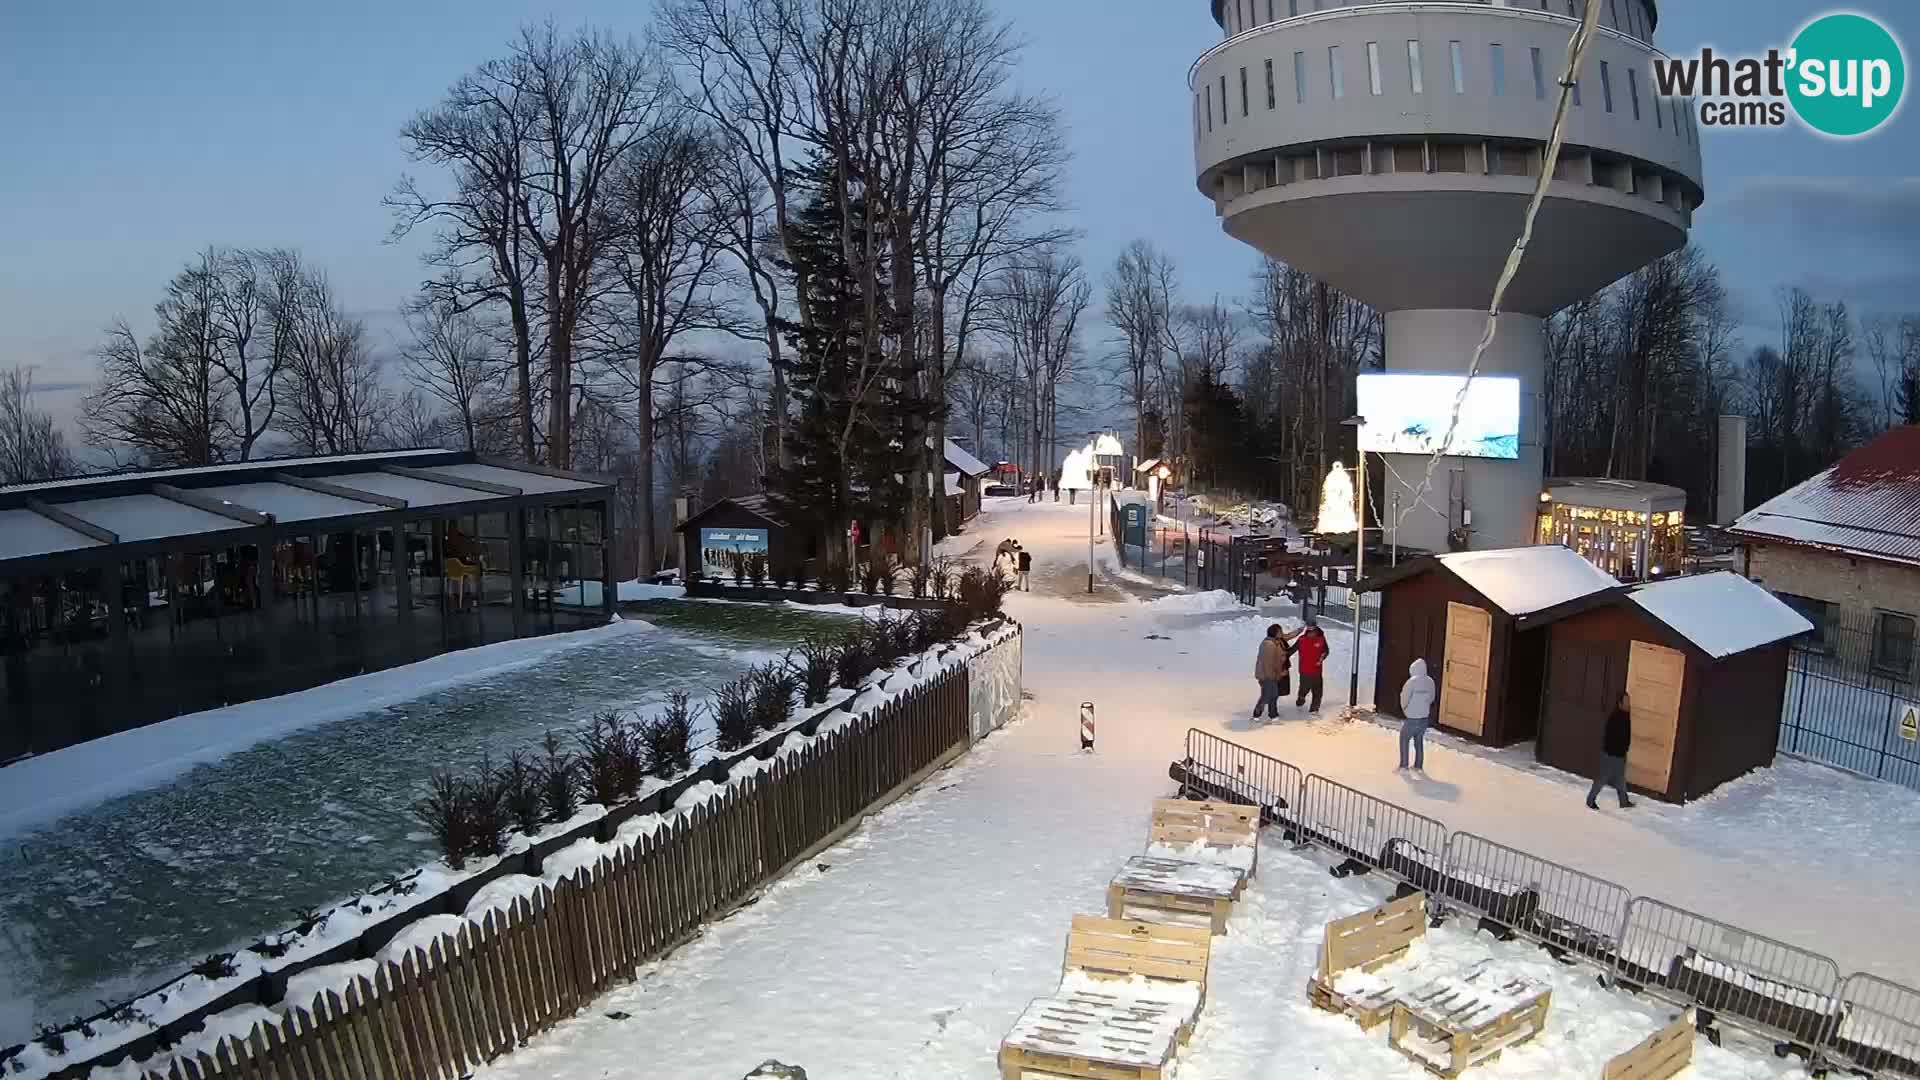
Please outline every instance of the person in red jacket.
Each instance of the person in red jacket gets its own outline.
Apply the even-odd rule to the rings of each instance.
[[[1316,616],[1309,614],[1305,616],[1306,627],[1297,646],[1301,678],[1295,707],[1306,706],[1311,696],[1310,712],[1317,714],[1321,704],[1323,692],[1323,668],[1329,649],[1324,632],[1318,625]]]

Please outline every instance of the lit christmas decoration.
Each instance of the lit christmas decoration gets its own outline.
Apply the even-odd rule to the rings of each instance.
[[[1320,534],[1338,534],[1358,531],[1355,509],[1355,491],[1351,477],[1341,464],[1335,463],[1324,483],[1316,530]]]

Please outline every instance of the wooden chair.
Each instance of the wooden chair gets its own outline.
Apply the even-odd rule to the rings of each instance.
[[[1001,1044],[999,1060],[1003,1080],[1022,1080],[1027,1077],[1161,1080],[1179,1047],[1187,1041],[1204,1003],[1212,934],[1205,929],[1078,915],[1068,936],[1060,985],[1055,994],[1033,1001]]]
[[[1602,1073],[1602,1080],[1665,1080],[1676,1075],[1690,1065],[1693,1053],[1696,1016],[1694,1009],[1688,1008],[1667,1024],[1631,1049],[1609,1060]]]
[[[1325,929],[1319,964],[1308,984],[1308,1000],[1319,1009],[1351,1016],[1366,1031],[1392,1018],[1393,1006],[1403,988],[1415,981],[1417,965],[1381,978],[1341,977],[1350,971],[1368,977],[1386,967],[1408,960],[1415,942],[1423,938],[1428,925],[1425,893],[1415,893],[1364,912],[1332,921]]]
[[[1261,822],[1260,807],[1251,805],[1172,798],[1154,801],[1146,854],[1162,858],[1190,857],[1201,860],[1226,862],[1242,870],[1245,877],[1252,878],[1257,871],[1258,833]]]

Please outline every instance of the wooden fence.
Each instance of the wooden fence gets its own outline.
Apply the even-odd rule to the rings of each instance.
[[[559,1022],[689,937],[703,922],[730,910],[760,886],[852,825],[870,807],[965,748],[969,740],[967,671],[964,664],[789,753],[579,871],[467,923],[430,944],[381,961],[374,974],[306,1002],[284,1002],[278,1022],[261,1021],[245,1034],[223,1037],[210,1049],[175,1057],[165,1072],[146,1071],[143,1080],[195,1080],[213,1076],[271,1080],[455,1080]]]

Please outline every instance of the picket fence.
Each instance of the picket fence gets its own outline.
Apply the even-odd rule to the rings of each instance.
[[[665,954],[853,823],[870,807],[963,750],[970,741],[968,669],[963,664],[786,754],[557,883],[543,884],[430,943],[381,961],[374,974],[305,1002],[282,1002],[281,1016],[142,1074],[143,1080],[201,1080],[212,1076],[267,1080],[456,1080],[574,1014],[611,986],[633,978],[639,965]]]
[[[1300,843],[1321,847],[1342,858],[1335,875],[1375,870],[1431,896],[1437,909],[1471,913],[1499,934],[1526,937],[1565,961],[1587,963],[1612,983],[1696,1009],[1702,1025],[1717,1042],[1717,1024],[1724,1023],[1771,1041],[1777,1054],[1798,1053],[1816,1070],[1834,1064],[1876,1077],[1920,1078],[1920,991],[1861,972],[1846,977],[1829,957],[1646,897],[1600,878],[1466,832],[1449,832],[1440,821],[1302,770],[1207,731],[1189,729],[1184,757],[1169,770],[1188,794],[1261,806],[1263,819]]]

